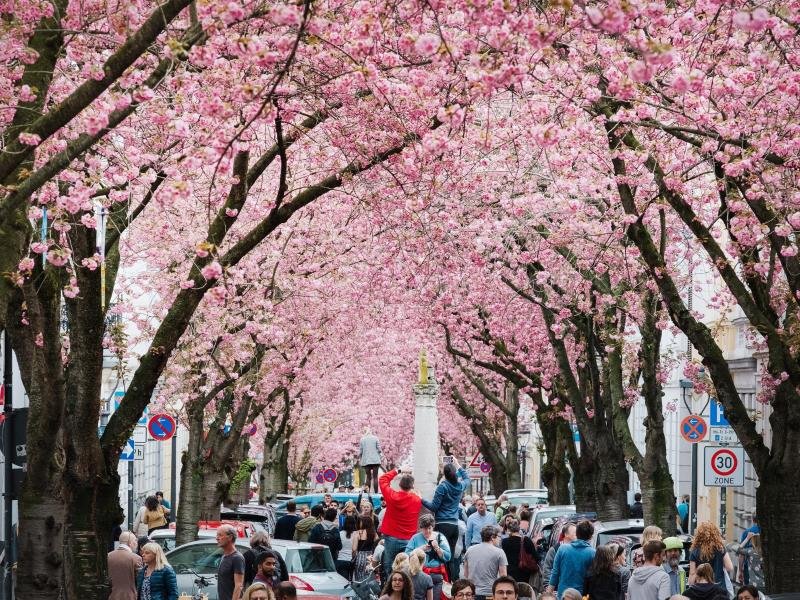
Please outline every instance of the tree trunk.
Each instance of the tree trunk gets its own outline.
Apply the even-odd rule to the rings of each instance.
[[[600,520],[616,520],[628,518],[627,492],[628,488],[628,473],[624,459],[618,447],[613,446],[610,436],[600,436],[591,445],[582,440],[580,457],[573,464],[576,509],[581,512],[596,512]]]
[[[277,493],[286,493],[288,489],[288,459],[289,439],[282,435],[272,447],[264,449],[264,459],[259,475],[259,504],[265,504],[272,500]]]
[[[96,479],[94,485],[86,483],[66,485],[67,525],[64,540],[64,573],[66,598],[106,598],[110,590],[107,568],[107,555],[113,526],[122,521],[123,516],[119,501],[119,477],[112,477],[102,483]]]
[[[542,480],[548,491],[548,503],[552,505],[563,505],[570,504],[569,484],[571,475],[566,462],[568,454],[568,445],[573,444],[571,430],[562,419],[555,420],[540,417],[538,421],[543,440],[543,446],[540,451],[544,450],[546,458],[542,466]]]
[[[655,525],[662,529],[665,537],[675,535],[677,531],[677,513],[672,476],[669,470],[669,465],[658,460],[662,457],[655,457],[647,456],[642,474],[638,474],[641,486],[644,520],[647,525]]]
[[[20,558],[17,571],[16,597],[25,600],[48,600],[61,597],[63,566],[63,544],[65,524],[65,510],[60,495],[60,490],[40,491],[28,490],[23,493],[19,503],[18,553]]]
[[[800,436],[793,433],[788,436],[784,443],[785,453],[781,456],[773,456],[759,475],[759,486],[756,493],[756,503],[761,531],[762,556],[767,588],[770,593],[776,593],[797,591],[800,574],[800,561],[795,550],[800,542],[800,487],[797,482],[797,475],[800,470]]]
[[[594,466],[594,462],[589,455],[582,442],[582,451],[579,456],[576,452],[569,461],[572,468],[573,476],[574,503],[578,512],[590,512],[594,513],[598,512],[597,503],[597,498],[594,491],[594,478],[593,474]]]

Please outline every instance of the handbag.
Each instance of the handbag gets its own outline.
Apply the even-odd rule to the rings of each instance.
[[[518,565],[519,569],[529,571],[536,571],[538,568],[538,563],[532,554],[527,549],[525,543],[528,538],[520,538],[520,548]]]

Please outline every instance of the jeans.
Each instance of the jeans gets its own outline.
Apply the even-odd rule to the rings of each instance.
[[[379,465],[375,464],[376,465],[363,465],[365,472],[365,484],[368,489],[372,486],[373,493],[378,493],[378,475]]]
[[[397,554],[405,551],[408,540],[403,540],[387,535],[384,538],[384,551],[382,557],[382,565],[384,576],[384,581],[387,581],[392,569],[392,565]]]
[[[455,555],[455,549],[459,534],[459,528],[457,524],[449,523],[436,523],[435,530],[441,533],[446,538],[451,552],[451,560],[446,564],[451,583],[458,579],[458,559]],[[436,596],[434,592],[434,600],[436,600]]]

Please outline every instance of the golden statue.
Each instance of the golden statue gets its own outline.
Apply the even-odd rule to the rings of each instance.
[[[424,349],[420,351],[419,358],[419,376],[418,383],[426,386],[429,382],[428,371],[428,363],[426,351]]]

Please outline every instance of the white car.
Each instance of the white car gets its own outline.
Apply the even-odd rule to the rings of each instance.
[[[271,543],[272,549],[279,553],[286,563],[290,581],[294,584],[300,595],[312,595],[351,596],[353,592],[348,586],[347,580],[336,572],[335,565],[328,547],[323,545],[274,539]],[[223,553],[214,539],[202,539],[177,547],[167,553],[167,560],[175,570],[177,575],[179,593],[194,594],[197,590],[195,573],[210,579],[210,585],[200,590],[208,596],[208,600],[217,600],[216,573]],[[243,554],[250,546],[243,538],[236,540],[236,549]]]

